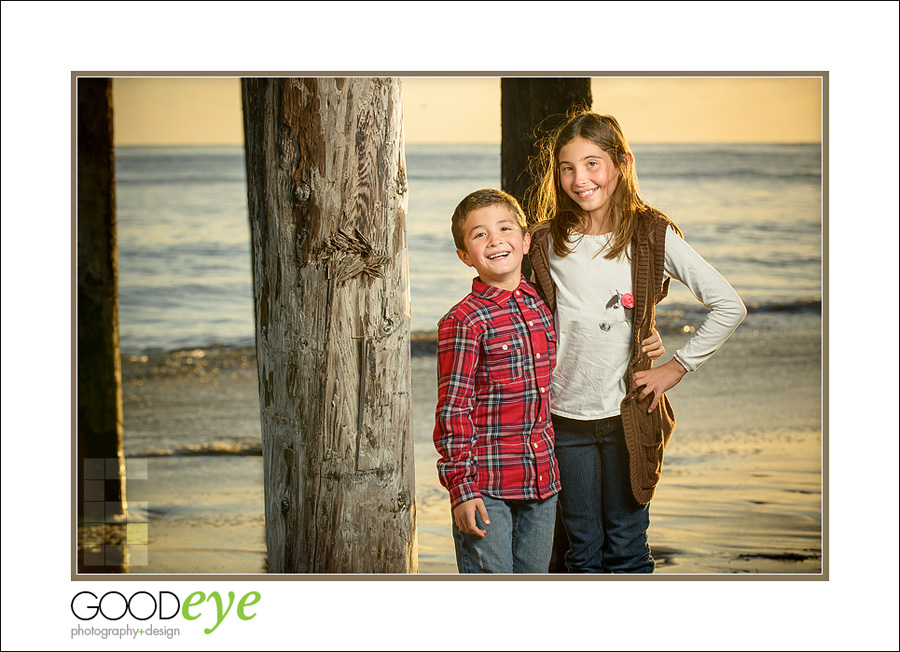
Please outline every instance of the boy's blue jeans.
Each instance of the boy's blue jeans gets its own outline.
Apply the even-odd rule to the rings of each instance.
[[[451,517],[459,573],[547,573],[551,554],[557,502],[557,495],[543,500],[507,500],[481,495],[490,520],[490,525],[485,525],[476,511],[476,522],[479,528],[486,530],[485,538],[461,532]]]
[[[570,545],[566,558],[566,567],[572,573],[652,573],[655,566],[647,539],[649,524],[649,505],[640,505],[633,496],[630,485],[629,460],[620,416],[587,422],[552,415],[555,435],[555,452],[559,466],[562,489],[559,495],[559,507]]]

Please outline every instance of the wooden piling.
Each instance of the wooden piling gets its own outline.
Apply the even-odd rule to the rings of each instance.
[[[400,80],[379,78],[252,78],[242,80],[249,207],[253,255],[253,274],[265,484],[266,535],[270,573],[417,573],[415,492],[411,418],[410,314],[406,220],[407,192]]]

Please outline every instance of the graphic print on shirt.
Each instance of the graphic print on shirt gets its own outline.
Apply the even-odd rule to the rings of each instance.
[[[606,332],[610,331],[616,324],[623,323],[627,323],[630,329],[633,319],[633,313],[634,301],[633,296],[629,293],[623,294],[617,290],[606,304],[599,325],[600,329]]]

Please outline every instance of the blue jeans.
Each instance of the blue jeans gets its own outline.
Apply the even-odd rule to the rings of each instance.
[[[572,573],[652,573],[655,567],[647,538],[649,523],[649,505],[640,505],[631,492],[629,463],[621,417],[614,417],[593,421],[582,421],[551,415],[555,433],[555,452],[559,467],[562,490],[559,496],[559,508],[570,546],[566,556],[566,567]]]
[[[459,573],[547,573],[551,552],[557,502],[557,495],[543,500],[508,500],[481,495],[490,520],[490,525],[485,525],[477,511],[475,516],[478,527],[487,531],[483,538],[461,532],[452,518],[452,527]]]

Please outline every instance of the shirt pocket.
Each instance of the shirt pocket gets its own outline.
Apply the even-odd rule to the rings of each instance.
[[[502,336],[484,340],[485,365],[488,376],[493,383],[508,383],[519,379],[524,373],[523,344],[520,337],[515,336]]]

